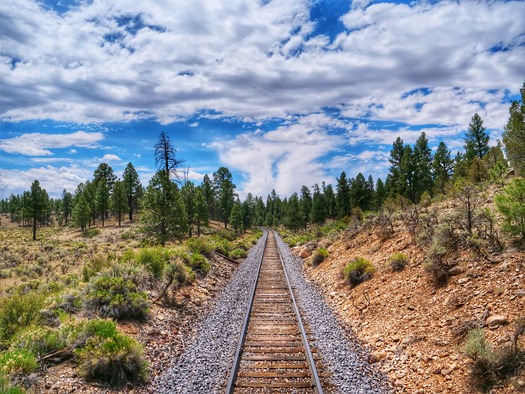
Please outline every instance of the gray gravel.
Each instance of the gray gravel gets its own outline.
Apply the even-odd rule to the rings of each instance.
[[[151,385],[155,393],[167,394],[180,393],[211,394],[223,392],[229,374],[248,305],[250,292],[264,248],[267,235],[266,231],[234,274],[229,283],[208,314],[202,321],[195,337],[180,356],[174,360],[172,366]],[[367,354],[354,337],[344,330],[332,311],[318,291],[305,278],[302,268],[304,262],[292,254],[288,246],[277,235],[277,241],[283,257],[288,275],[295,290],[295,296],[303,313],[303,319],[309,326],[316,340],[314,344],[321,354],[324,364],[332,375],[331,382],[337,391],[330,389],[330,394],[342,393],[347,394],[384,394],[393,392],[389,387],[386,377],[371,367],[367,360]]]
[[[309,326],[315,340],[314,345],[319,351],[323,359],[323,363],[331,374],[331,382],[338,391],[331,390],[331,393],[360,394],[367,394],[374,393],[381,394],[395,392],[391,388],[385,375],[372,367],[368,361],[368,354],[361,346],[356,337],[344,329],[332,310],[324,300],[320,292],[309,282],[305,278],[303,267],[303,260],[293,255],[288,247],[278,235],[277,240],[296,299],[302,312],[303,319]]]
[[[179,358],[175,359],[171,367],[153,383],[154,393],[185,393],[205,394],[221,393],[224,389],[234,356],[248,305],[250,293],[256,274],[259,262],[264,250],[264,243],[267,236],[266,231],[243,263],[239,267],[207,316],[201,323],[196,336],[188,345]]]

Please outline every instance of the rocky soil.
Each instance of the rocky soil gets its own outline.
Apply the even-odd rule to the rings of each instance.
[[[403,226],[398,224],[393,235],[388,240],[382,240],[380,226],[371,226],[356,232],[345,232],[337,238],[294,248],[294,252],[307,260],[313,249],[321,245],[328,248],[330,256],[316,268],[305,264],[309,278],[321,289],[341,319],[351,327],[371,353],[371,361],[390,377],[399,392],[414,393],[473,393],[468,377],[471,361],[463,352],[461,333],[472,324],[484,326],[488,339],[495,348],[508,346],[515,329],[513,322],[525,315],[525,252],[509,244],[501,254],[482,257],[468,250],[459,250],[457,264],[448,285],[438,289],[433,285],[423,267],[426,257],[425,248],[415,242]],[[373,278],[352,289],[341,275],[344,266],[358,255],[370,260],[376,268]],[[507,394],[525,391],[525,370],[521,374],[510,379],[503,386],[494,388],[492,394]],[[388,264],[388,258],[397,251],[409,256],[409,265],[402,271],[393,273]]]

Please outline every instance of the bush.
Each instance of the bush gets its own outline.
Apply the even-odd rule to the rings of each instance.
[[[343,274],[344,278],[349,281],[352,287],[354,287],[363,282],[369,279],[373,276],[375,269],[370,261],[362,257],[357,257],[344,267]]]
[[[441,287],[447,284],[450,276],[449,273],[449,267],[448,263],[444,259],[447,252],[446,248],[438,243],[434,242],[429,250],[427,254],[427,259],[424,266],[425,271],[430,275],[436,287]]]
[[[244,249],[238,248],[235,249],[229,252],[229,257],[231,257],[233,259],[239,259],[244,258],[247,256],[247,252]]]
[[[149,311],[149,305],[147,301],[147,295],[143,292],[138,290],[136,272],[134,272],[132,267],[125,268],[117,266],[108,272],[102,273],[93,279],[88,287],[86,294],[86,305],[88,309],[97,311],[103,317],[109,317],[117,319],[145,319]]]
[[[96,324],[87,325],[86,330],[93,334],[86,342],[82,348],[75,350],[75,354],[79,367],[81,375],[87,379],[99,381],[114,386],[124,386],[127,382],[141,383],[145,382],[147,377],[147,364],[143,357],[143,351],[139,343],[132,338],[119,334],[114,323],[109,321],[98,320]]]
[[[0,374],[0,394],[25,394],[24,390],[20,388],[12,386],[9,382],[7,378],[6,378]]]
[[[208,240],[204,238],[201,237],[197,238],[190,238],[184,242],[186,246],[192,253],[199,253],[206,256],[210,256],[213,251],[213,244]]]
[[[31,292],[26,294],[16,294],[10,297],[5,297],[0,300],[0,329],[0,344],[8,342],[19,330],[34,324],[38,324],[42,319],[40,311],[44,306],[44,296],[35,292]]]
[[[230,242],[235,240],[236,238],[237,237],[235,232],[231,230],[227,230],[223,229],[224,230],[220,230],[214,233],[214,237],[217,239],[222,239]]]
[[[400,271],[401,271],[405,268],[408,263],[408,259],[406,255],[402,253],[398,252],[399,253],[393,253],[388,260],[390,267],[393,272]]]
[[[208,261],[202,254],[198,253],[192,253],[190,256],[190,266],[193,270],[197,270],[201,272],[206,273],[211,269],[211,265]]]
[[[88,228],[83,231],[83,236],[86,238],[91,238],[100,234],[100,229],[96,228]]]
[[[36,358],[34,354],[30,351],[26,349],[16,349],[0,353],[0,371],[8,375],[26,375],[36,370],[39,366]]]
[[[195,279],[195,275],[191,268],[185,265],[181,261],[176,261],[173,263],[168,265],[165,271],[166,277],[176,283],[182,285],[190,283]]]
[[[156,278],[161,278],[166,264],[167,258],[166,254],[162,248],[144,248],[139,251],[136,257],[136,261],[140,264],[144,266],[148,272],[152,274]]]
[[[326,257],[328,257],[329,254],[327,250],[326,249],[321,247],[317,250],[316,251],[312,256],[311,262],[314,267],[315,267],[322,263]]]
[[[10,348],[13,351],[19,349],[26,349],[39,358],[45,355],[63,348],[67,346],[59,330],[49,327],[30,327],[23,330],[16,334],[11,343]]]
[[[502,192],[495,197],[495,201],[498,211],[505,216],[505,221],[503,229],[512,235],[517,235],[521,236],[522,241],[525,241],[525,179],[521,178],[515,178],[506,186]]]

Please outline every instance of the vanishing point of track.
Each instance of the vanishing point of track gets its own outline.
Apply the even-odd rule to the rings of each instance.
[[[246,317],[226,390],[226,394],[237,393],[323,393],[314,360],[295,300],[273,232],[269,231],[263,256],[252,292],[250,305]]]

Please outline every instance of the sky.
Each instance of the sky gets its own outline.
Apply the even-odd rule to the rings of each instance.
[[[223,165],[232,172],[239,195],[267,196],[273,188],[282,198],[321,181],[334,184],[342,171],[352,178],[361,173],[385,180],[392,143],[398,136],[410,145],[425,131],[433,149],[443,140],[453,153],[463,149],[465,132],[474,113],[479,113],[494,145],[502,134],[511,100],[516,99],[525,78],[525,1],[224,0],[1,0],[0,5],[0,199],[28,190],[36,178],[53,198],[87,180],[102,161],[109,164],[120,178],[128,162],[132,162],[145,186],[155,171],[154,146],[162,130],[168,135],[191,180],[198,184]]]

